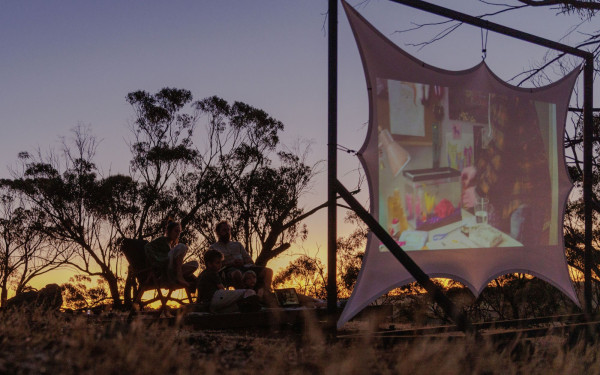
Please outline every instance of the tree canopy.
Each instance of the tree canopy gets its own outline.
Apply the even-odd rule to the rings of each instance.
[[[126,97],[136,117],[131,125],[129,174],[102,174],[94,159],[98,143],[90,128],[81,125],[73,129],[72,136],[63,138],[60,149],[44,154],[40,151],[19,153],[20,168],[14,170],[12,178],[0,180],[5,211],[0,226],[10,235],[0,258],[0,287],[8,287],[8,278],[20,267],[25,275],[31,275],[33,267],[14,263],[13,251],[30,251],[35,242],[45,249],[52,244],[55,254],[33,276],[55,266],[68,265],[81,273],[77,280],[99,277],[102,281],[90,295],[109,296],[115,306],[130,300],[133,278],[127,277],[119,247],[121,238],[152,239],[162,233],[167,218],[180,220],[184,229],[182,240],[189,244],[199,258],[210,243],[215,242],[214,225],[226,219],[233,225],[235,238],[244,244],[258,264],[264,265],[290,248],[294,242],[305,238],[307,231],[301,221],[316,211],[320,206],[306,212],[300,205],[300,199],[309,189],[317,168],[306,163],[307,148],[287,148],[280,143],[280,135],[285,126],[262,110],[241,102],[230,103],[216,96],[193,102],[191,91],[166,87],[153,94],[143,91],[130,92]],[[74,299],[80,293],[81,285],[72,284],[67,289]],[[205,120],[204,133],[196,134],[197,124]],[[23,276],[19,288],[32,278]],[[99,292],[105,285],[107,293]]]

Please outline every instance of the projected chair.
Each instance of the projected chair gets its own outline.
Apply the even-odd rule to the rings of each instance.
[[[129,264],[129,274],[138,285],[134,288],[133,307],[137,304],[142,311],[145,306],[157,301],[161,302],[160,314],[166,311],[167,301],[174,301],[180,304],[185,304],[184,300],[172,297],[173,291],[180,289],[185,289],[188,301],[192,304],[192,295],[191,291],[178,284],[176,284],[167,279],[164,274],[149,266],[145,254],[144,245],[148,242],[144,240],[130,239],[126,238],[122,240],[121,249]],[[152,290],[156,291],[152,299],[142,301],[143,293]],[[165,295],[163,290],[168,291]]]

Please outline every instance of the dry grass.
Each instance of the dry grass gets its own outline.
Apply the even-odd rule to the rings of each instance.
[[[357,340],[329,342],[318,328],[307,329],[301,334],[272,332],[268,334],[243,334],[228,332],[193,331],[189,327],[154,324],[138,320],[129,325],[118,319],[107,322],[91,321],[82,316],[16,312],[5,312],[0,315],[0,374],[222,374],[446,374],[545,374],[552,373],[569,374],[600,373],[600,361],[597,346],[579,344],[571,348],[566,347],[564,338],[550,336],[525,342],[513,343],[499,347],[488,342],[478,343],[466,340],[448,342],[423,340],[387,346],[367,335]]]

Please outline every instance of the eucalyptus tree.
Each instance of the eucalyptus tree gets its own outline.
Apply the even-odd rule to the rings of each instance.
[[[119,285],[120,256],[116,244],[117,234],[112,225],[104,216],[99,204],[98,194],[101,182],[94,160],[97,145],[97,141],[88,128],[80,126],[73,130],[73,138],[63,140],[61,149],[44,155],[39,150],[36,154],[20,153],[22,169],[13,172],[13,179],[2,179],[2,185],[22,195],[25,203],[35,217],[42,218],[43,223],[35,228],[37,233],[44,236],[49,241],[56,241],[71,249],[72,257],[63,262],[84,275],[100,277],[106,281],[113,303],[117,306],[121,305]]]
[[[288,250],[293,242],[305,238],[307,232],[303,221],[326,204],[306,210],[300,207],[300,198],[309,190],[317,168],[306,163],[306,152],[287,149],[280,144],[279,136],[284,125],[263,111],[244,103],[236,102],[231,105],[221,98],[212,97],[193,103],[191,92],[181,89],[165,88],[153,94],[138,90],[128,94],[126,99],[133,109],[136,117],[130,126],[132,137],[129,143],[131,155],[129,173],[103,176],[94,159],[98,143],[89,128],[81,126],[74,129],[72,138],[64,139],[59,151],[43,155],[41,151],[33,154],[22,153],[20,159],[22,168],[9,179],[1,180],[3,185],[22,195],[33,213],[45,221],[36,229],[48,239],[70,246],[75,254],[67,263],[85,277],[99,277],[107,288],[114,305],[121,306],[121,294],[129,303],[135,283],[130,274],[123,287],[123,258],[119,248],[121,238],[150,239],[160,234],[165,218],[170,217],[181,220],[184,227],[183,239],[199,252],[214,239],[213,227],[219,220],[231,220],[238,237],[261,265]],[[205,136],[200,138],[199,145],[194,144],[196,123],[201,116],[208,119]]]
[[[206,119],[206,134],[205,145],[199,152],[193,170],[178,180],[177,191],[184,193],[181,206],[182,223],[186,224],[204,247],[215,240],[214,227],[218,221],[227,220],[231,222],[234,235],[246,248],[258,264],[264,265],[290,248],[293,242],[304,239],[307,233],[306,225],[302,221],[324,206],[318,206],[308,210],[301,207],[300,199],[310,190],[313,179],[318,170],[317,164],[308,165],[306,150],[289,150],[281,145],[280,136],[285,126],[262,110],[240,102],[229,103],[221,98],[213,96],[194,103],[199,115]]]
[[[193,146],[192,140],[196,123],[194,111],[186,111],[186,107],[192,102],[192,94],[188,90],[172,88],[164,88],[153,94],[139,90],[127,94],[126,99],[133,109],[136,117],[130,126],[132,137],[129,143],[131,157],[128,175],[112,175],[103,180],[101,185],[104,213],[113,226],[120,238],[128,238],[148,239],[159,234],[163,228],[166,218],[177,215],[180,199],[178,192],[173,189],[179,175],[184,174],[189,164],[198,157],[197,151]],[[125,286],[124,294],[126,305],[131,302],[132,291],[135,287],[133,275],[128,274]]]
[[[39,226],[43,225],[42,219],[26,208],[15,192],[2,187],[0,195],[0,306],[4,305],[8,296],[8,291],[12,289],[17,295],[28,288],[32,280],[63,265],[68,261],[71,254],[68,247],[54,241],[49,241],[43,234],[38,231]]]

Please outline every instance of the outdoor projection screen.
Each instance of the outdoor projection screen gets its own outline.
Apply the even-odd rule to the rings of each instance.
[[[363,62],[369,95],[370,115],[367,137],[358,155],[367,173],[370,195],[370,212],[421,268],[431,277],[446,277],[462,282],[477,296],[490,281],[504,273],[523,272],[546,280],[579,304],[570,279],[564,251],[562,227],[565,203],[572,185],[566,170],[562,142],[568,103],[579,70],[548,86],[532,89],[515,88],[496,77],[483,62],[469,70],[454,72],[429,66],[406,53],[381,34],[348,4],[342,2],[354,33]],[[353,292],[338,322],[339,327],[379,296],[414,279],[376,237],[370,234],[361,270]]]

